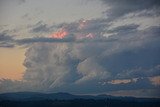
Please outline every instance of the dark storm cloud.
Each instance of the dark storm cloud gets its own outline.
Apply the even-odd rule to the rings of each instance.
[[[0,41],[9,41],[13,39],[13,38],[5,33],[1,32],[3,33],[0,33]]]
[[[88,33],[94,33],[98,36],[99,34],[100,36],[105,32],[105,28],[109,26],[109,25],[106,19],[100,18],[99,19],[95,19],[89,20],[81,19],[77,21],[75,21],[71,23],[62,23],[60,24],[48,26],[50,25],[46,24],[42,21],[40,21],[34,25],[28,27],[32,28],[31,29],[30,32],[33,33],[50,33],[52,31],[53,33],[60,29],[64,29],[70,33],[71,35],[75,35],[75,33],[87,34]],[[81,26],[83,23],[84,25],[84,26],[82,29]]]
[[[38,32],[48,32],[49,31],[49,27],[48,29],[46,23],[45,25],[41,25],[32,29],[31,32],[37,33]]]
[[[0,47],[9,48],[13,48],[14,47],[13,38],[14,37],[10,36],[7,34],[3,32],[1,32],[0,35]]]
[[[92,44],[88,43],[76,44],[70,42],[61,44],[53,44],[49,43],[43,44],[35,44],[31,47],[29,49],[26,54],[26,59],[24,63],[27,69],[24,76],[27,81],[33,81],[38,84],[41,83],[40,87],[45,90],[52,91],[63,91],[79,93],[92,93],[112,91],[123,90],[129,90],[146,88],[147,89],[157,89],[157,87],[150,82],[148,78],[150,77],[159,75],[158,70],[159,72],[159,67],[160,60],[157,58],[160,53],[159,46],[160,40],[158,35],[159,33],[159,27],[153,27],[147,29],[144,31],[140,31],[136,30],[136,34],[132,32],[129,37],[125,36],[116,35],[116,42],[93,42]],[[103,82],[109,81],[117,79],[131,79],[133,78],[138,78],[137,82],[133,82],[124,84],[112,84],[106,83],[104,86]],[[132,27],[127,30],[131,31]],[[89,90],[92,89],[92,91]]]
[[[31,28],[30,32],[35,33],[45,33],[50,31],[50,27],[46,24],[41,21],[39,21],[39,22],[32,26],[31,25],[32,29]]]
[[[108,69],[110,71],[115,71],[113,72],[112,73],[112,78],[118,79],[119,78],[124,78],[122,79],[128,78],[145,77],[160,75],[159,70],[160,70],[158,66],[159,66],[160,62],[158,54],[160,54],[160,52],[159,48],[160,48],[158,43],[148,43],[144,45],[141,44],[140,46],[144,47],[143,48],[139,47],[133,48],[132,49],[126,48],[125,50],[117,52],[113,54],[108,57],[102,57],[102,61],[101,59],[100,62],[104,68]],[[127,42],[126,46],[128,44]],[[155,46],[156,45],[158,46]]]
[[[155,61],[156,64],[155,64],[150,67],[144,66],[145,65],[141,66],[134,67],[131,69],[127,69],[119,73],[114,77],[116,78],[133,78],[146,77],[150,77],[160,75],[159,70],[160,72],[160,65],[156,63],[159,63],[160,61]]]
[[[61,43],[65,42],[63,43],[68,42],[75,42],[74,38],[66,38],[62,39],[48,38],[42,37],[39,37],[35,38],[27,38],[16,40],[18,44],[25,45],[23,44],[37,43],[39,42],[44,43],[52,43],[56,42],[59,43],[57,42]]]
[[[158,9],[160,5],[160,1],[158,0],[146,0],[148,1],[144,0],[101,0],[105,3],[107,3],[105,4],[111,8],[105,12],[109,19],[112,20],[116,19],[120,17],[133,12],[133,13],[135,12],[139,12],[145,10],[147,10]],[[158,12],[157,10],[156,12]]]
[[[124,90],[130,90],[147,89],[145,90],[154,89],[159,89],[158,87],[152,84],[148,78],[159,75],[159,69],[160,59],[159,61],[160,48],[159,27],[152,27],[141,31],[137,30],[137,25],[127,25],[132,26],[127,29],[130,33],[126,35],[121,35],[124,33],[119,33],[115,35],[116,41],[102,42],[102,38],[99,42],[88,42],[91,40],[86,40],[86,42],[78,43],[72,38],[66,38],[67,42],[66,43],[65,38],[60,40],[51,38],[34,38],[17,40],[17,43],[24,44],[35,43],[30,46],[26,53],[26,58],[24,62],[24,66],[26,67],[26,71],[24,74],[24,80],[26,83],[16,83],[12,87],[14,88],[7,88],[7,86],[2,89],[1,92],[17,90],[28,90],[32,91],[53,92],[63,91],[67,92],[80,93],[95,93]],[[126,83],[120,84],[112,84],[106,82],[118,79],[132,79],[137,78],[139,79],[135,82]],[[127,26],[122,26],[111,30],[115,32],[128,32],[123,30]],[[19,87],[22,86],[26,88],[20,89]],[[8,83],[14,84],[14,82],[10,82]],[[71,32],[72,27],[69,27]],[[2,85],[3,83],[7,84],[3,80]],[[97,41],[97,38],[93,39]],[[99,38],[102,36],[98,36]]]
[[[55,43],[64,43],[68,42],[73,43],[85,43],[90,42],[88,43],[101,42],[113,42],[117,40],[113,37],[111,37],[107,38],[102,35],[105,33],[105,28],[110,25],[108,25],[105,19],[99,19],[87,20],[81,19],[81,20],[70,23],[64,23],[52,26],[49,26],[42,21],[40,21],[34,25],[30,26],[31,28],[30,32],[35,33],[47,33],[54,29],[58,29],[53,32],[53,33],[57,32],[60,29],[65,29],[65,30],[70,33],[64,38],[62,39],[51,38],[48,34],[48,37],[41,37],[43,36],[38,37],[22,38],[20,39],[10,38],[7,36],[2,38],[5,39],[4,42],[10,41],[10,42],[15,44],[16,45],[25,45],[35,43]],[[85,37],[90,34],[95,36],[93,37]],[[82,23],[84,24],[84,27],[82,28],[80,28]],[[81,37],[83,38],[79,38],[79,36]],[[86,22],[83,22],[84,21]]]
[[[15,44],[20,45],[26,45],[36,43],[78,43],[76,44],[81,43],[90,43],[92,44],[98,42],[96,43],[101,42],[114,42],[118,40],[114,38],[102,38],[90,39],[86,38],[79,40],[74,39],[76,38],[70,37],[69,37],[61,39],[51,38],[42,37],[38,37],[36,38],[27,38],[14,40],[15,42]]]
[[[116,33],[121,34],[130,33],[135,31],[135,32],[139,32],[137,31],[136,31],[138,27],[140,26],[135,24],[129,24],[131,25],[127,25],[119,26],[117,27],[107,31],[109,33]]]
[[[80,84],[73,85],[75,84],[68,84],[69,86],[62,85],[61,87],[54,87],[56,88],[49,90],[52,92],[53,90],[57,92],[60,91],[65,91],[75,93],[86,94],[90,93],[88,94],[102,93],[106,93],[114,91],[124,90],[125,91],[134,90],[143,89],[147,91],[147,90],[154,89],[159,89],[158,86],[154,86],[153,83],[152,85],[148,78],[139,78],[136,82],[132,82],[123,84],[124,83],[120,84],[112,84],[101,82],[98,83],[94,81],[85,83],[83,84],[78,85]],[[160,96],[158,95],[157,95],[158,97]],[[142,98],[141,94],[140,95]]]

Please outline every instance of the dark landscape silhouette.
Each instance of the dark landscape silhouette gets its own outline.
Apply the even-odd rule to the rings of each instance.
[[[0,107],[159,107],[160,105],[160,99],[158,98],[144,98],[126,97],[118,97],[107,95],[103,95],[105,94],[95,96],[89,95],[74,95],[67,93],[52,93],[48,94],[32,92],[18,92],[16,93],[10,93],[0,94]]]

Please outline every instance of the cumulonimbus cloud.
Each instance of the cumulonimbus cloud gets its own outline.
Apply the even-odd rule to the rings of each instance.
[[[106,29],[110,26],[107,18],[105,19],[81,20],[71,23],[65,23],[61,24],[56,27],[58,29],[65,29],[67,32],[67,36],[63,36],[63,38],[52,38],[55,36],[41,37],[37,37],[17,39],[11,39],[15,45],[23,45],[30,44],[26,53],[25,52],[26,59],[25,57],[24,65],[26,68],[24,75],[23,81],[19,82],[16,82],[5,80],[1,82],[3,88],[0,92],[17,90],[23,91],[25,90],[34,91],[53,92],[62,91],[80,93],[95,93],[112,91],[127,90],[156,89],[160,88],[156,86],[150,81],[150,78],[154,78],[159,75],[159,68],[160,60],[158,55],[160,54],[160,47],[159,26],[152,26],[146,29],[142,30],[138,30],[139,25],[135,24],[125,25],[116,27],[111,29]],[[109,11],[109,17],[110,21],[113,21],[120,17],[130,13],[144,10],[148,8],[151,9],[155,6],[156,9],[159,4],[157,0],[150,1],[152,0],[145,1],[141,0],[139,1],[124,0],[120,1],[116,0],[112,3],[112,0],[102,0],[107,4],[111,4]],[[46,25],[42,26],[41,24],[35,27],[30,31],[38,32],[42,29],[42,32],[51,31]],[[113,34],[109,36],[107,36],[104,34],[108,32]],[[12,84],[12,88],[8,88],[6,84]],[[137,5],[132,8],[128,7],[133,5]],[[4,39],[10,40],[8,37],[2,38]],[[18,88],[23,85],[23,89]],[[118,81],[116,84],[112,81]],[[136,77],[136,81],[132,81],[135,79]],[[128,82],[123,82],[127,80]],[[143,1],[144,3],[140,3]],[[52,32],[55,33],[56,31]]]
[[[129,37],[124,36],[120,36],[116,42],[107,42],[79,43],[79,44],[71,42],[65,43],[48,43],[46,42],[36,43],[31,46],[26,53],[26,58],[24,64],[26,68],[26,71],[23,78],[27,81],[33,82],[36,84],[40,85],[41,88],[45,90],[59,90],[63,91],[67,90],[72,92],[76,90],[79,86],[84,86],[80,89],[84,90],[90,87],[94,87],[94,92],[97,92],[99,87],[103,88],[110,91],[107,87],[113,87],[113,90],[118,90],[115,85],[118,85],[120,89],[124,89],[123,85],[127,89],[133,89],[132,86],[133,85],[135,89],[146,87],[146,88],[150,87],[154,88],[155,86],[151,83],[147,77],[153,77],[159,75],[158,70],[153,68],[160,63],[160,60],[157,59],[157,56],[160,51],[159,49],[158,34],[155,27],[155,31],[151,30],[138,32],[136,37],[134,31],[133,35],[131,32]],[[136,82],[125,83],[129,85],[127,87],[124,83],[121,87],[120,84],[102,84],[106,81],[109,81],[119,79],[128,79],[139,78]],[[142,68],[140,72],[132,72],[138,67]],[[153,67],[150,63],[154,63]],[[149,58],[146,56],[151,55]],[[153,38],[153,32],[155,38]],[[144,37],[147,38],[140,39]],[[72,89],[68,87],[73,87]],[[93,85],[97,84],[97,86]]]

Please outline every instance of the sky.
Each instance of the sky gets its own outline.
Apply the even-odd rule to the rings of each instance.
[[[0,0],[0,93],[28,91],[48,93],[57,92],[66,92],[74,94],[107,94],[117,96],[151,97],[160,97],[160,47],[160,0]]]

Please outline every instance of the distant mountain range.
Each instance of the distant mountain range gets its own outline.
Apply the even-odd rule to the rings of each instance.
[[[160,107],[160,99],[158,98],[144,98],[126,97],[117,97],[103,94],[94,96],[92,95],[75,95],[67,93],[61,93],[63,92],[57,93],[53,93],[45,94],[47,93],[28,92],[18,92],[14,93],[8,93],[0,94],[0,107]]]
[[[160,98],[143,98],[127,97],[118,97],[102,94],[94,96],[92,95],[75,95],[67,93],[60,92],[58,93],[52,93],[46,94],[46,93],[30,92],[16,92],[14,93],[8,93],[0,94],[0,101],[8,100],[13,101],[32,101],[47,100],[67,100],[82,99],[90,99],[99,100],[103,99],[102,100],[106,99],[127,100],[127,101],[130,100],[135,101],[133,100],[140,101],[160,101]]]

